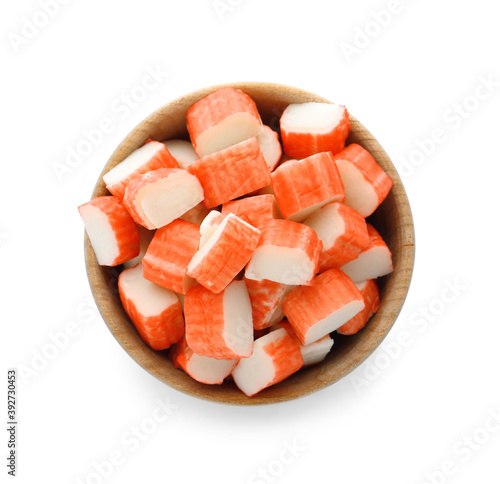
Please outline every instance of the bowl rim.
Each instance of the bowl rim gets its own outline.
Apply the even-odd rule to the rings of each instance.
[[[398,230],[398,235],[401,239],[401,255],[397,269],[390,275],[394,292],[390,299],[392,308],[368,340],[356,347],[359,355],[339,367],[334,377],[320,371],[314,373],[318,380],[316,385],[297,389],[284,395],[275,389],[284,383],[270,387],[250,398],[237,390],[241,397],[228,398],[228,395],[218,391],[212,385],[190,386],[188,390],[178,377],[170,378],[161,370],[164,360],[159,354],[142,343],[143,347],[139,348],[130,341],[131,331],[125,331],[114,321],[113,312],[116,308],[116,297],[111,301],[109,297],[109,281],[104,281],[104,271],[110,271],[116,279],[119,272],[117,268],[104,268],[98,265],[88,235],[84,233],[84,252],[86,269],[91,290],[98,309],[107,327],[123,349],[143,368],[156,378],[172,388],[190,396],[218,403],[234,405],[260,405],[288,401],[314,393],[335,383],[353,371],[367,359],[381,343],[395,323],[408,293],[415,261],[415,236],[410,204],[400,177],[390,158],[376,139],[353,115],[349,114],[351,123],[361,138],[353,140],[354,128],[348,140],[358,143],[367,149],[392,179],[394,184],[390,194],[398,198],[397,208],[404,214],[404,221],[400,224],[404,229]],[[103,186],[102,175],[125,158],[129,154],[146,141],[157,119],[176,106],[190,104],[216,90],[225,87],[231,87],[245,91],[271,92],[313,101],[331,103],[332,101],[305,90],[281,84],[265,82],[233,82],[205,87],[188,93],[176,98],[161,106],[135,126],[125,137],[111,155],[100,174],[92,193],[92,199],[98,196],[109,194]],[[383,316],[378,312],[372,319]]]

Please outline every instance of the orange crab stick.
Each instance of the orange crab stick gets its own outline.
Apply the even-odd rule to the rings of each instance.
[[[338,170],[335,165],[331,153],[323,152],[301,160],[291,160],[281,165],[271,174],[272,186],[279,208],[284,218],[294,221],[300,222],[323,205],[332,202],[341,202],[345,199],[344,188]]]
[[[169,352],[169,357],[176,368],[181,368],[196,381],[207,384],[222,384],[224,379],[230,375],[238,361],[237,359],[229,360],[221,360],[199,355],[192,351],[188,345],[184,337],[182,340],[171,348]]]
[[[200,235],[199,248],[201,248],[209,239],[223,220],[224,220],[225,216],[220,212],[216,210],[211,210],[207,215],[202,222],[199,229],[200,231]]]
[[[254,101],[243,91],[228,87],[219,89],[206,96],[191,106],[186,114],[187,128],[196,153],[201,157],[214,153],[258,135],[262,128],[262,123]]]
[[[164,350],[180,340],[184,333],[184,321],[180,303],[176,295],[171,291],[161,287],[147,280],[143,276],[142,264],[138,264],[136,267],[127,269],[121,272],[118,281],[119,292],[121,301],[125,310],[144,342],[156,350]]]
[[[161,168],[179,168],[178,164],[164,144],[159,142],[150,140],[143,146],[132,153],[126,158],[103,176],[103,180],[108,190],[114,195],[121,199],[124,197],[126,187],[129,182],[141,174]]]
[[[203,200],[203,190],[198,180],[186,171],[181,169],[163,168],[139,176],[131,181],[127,186],[124,198],[124,204],[134,220],[139,224],[149,229],[160,228],[178,218],[194,207]]]
[[[380,306],[380,300],[379,291],[375,280],[372,279],[355,284],[363,296],[365,304],[364,309],[346,323],[337,329],[337,332],[344,335],[351,335],[356,333],[366,325],[371,316],[377,312]]]
[[[321,208],[308,217],[303,223],[312,228],[316,233],[323,244],[323,248],[320,258],[320,272],[333,268],[338,268],[357,258],[361,252],[369,245],[369,239],[367,225],[364,218],[356,211],[344,204],[340,203],[330,203]]]
[[[345,107],[336,104],[310,102],[299,104],[290,104],[283,113],[280,120],[281,133],[285,154],[295,158],[304,158],[320,152],[330,151],[333,155],[343,149],[351,127],[348,113]]]
[[[302,224],[284,220],[271,220],[262,228],[261,235],[258,245],[245,271],[245,278],[260,281],[264,279],[288,285],[309,285],[317,272],[322,245],[314,230]]]
[[[244,278],[243,279],[246,284],[252,307],[253,326],[255,330],[259,330],[269,327],[282,320],[284,316],[282,310],[282,302],[284,297],[297,286],[290,286],[264,279],[260,281]]]
[[[364,217],[371,215],[387,196],[393,184],[391,179],[378,164],[369,152],[357,144],[351,144],[346,148],[334,157],[336,163],[340,173],[345,189],[346,198],[345,203],[357,211]]]
[[[121,264],[139,255],[140,251],[140,241],[138,229],[130,215],[115,196],[101,196],[79,206],[78,210],[83,221],[97,259],[100,265],[113,266]]]
[[[184,304],[184,311],[186,322],[186,340],[189,347],[198,355],[218,359],[233,359],[249,357],[252,353],[253,341],[252,308],[244,281],[233,281],[220,294],[215,294],[200,285],[193,286],[186,294]]]
[[[202,285],[214,293],[220,293],[236,276],[250,259],[259,241],[260,231],[254,227],[233,214],[228,214],[209,238],[193,257],[188,266],[188,275],[196,280]]]
[[[238,144],[206,156],[189,166],[187,171],[197,177],[203,187],[205,198],[204,202],[207,208],[212,208],[270,184],[269,170],[255,137]]]
[[[279,383],[300,369],[303,364],[303,358],[299,346],[288,334],[285,329],[281,328],[255,340],[254,347],[252,355],[248,358],[240,360],[232,372],[233,379],[238,388],[250,397],[267,387]]]
[[[145,278],[176,293],[184,295],[195,282],[191,277],[187,276],[187,266],[198,248],[200,237],[199,227],[183,220],[177,219],[162,228],[158,229],[142,261]]]
[[[318,340],[341,326],[361,311],[364,307],[363,296],[348,276],[338,269],[331,269],[315,277],[311,287],[300,287],[289,293],[283,301],[283,311],[302,344],[306,345]]]
[[[261,133],[257,136],[257,140],[262,153],[270,171],[273,171],[280,161],[282,154],[282,150],[280,142],[278,133],[272,130],[270,127],[263,125]]]
[[[198,226],[200,226],[203,221],[210,211],[210,210],[206,208],[203,202],[200,203],[188,211],[179,218],[188,222],[190,222]]]
[[[307,345],[302,345],[301,343],[288,321],[283,320],[270,328],[271,332],[280,328],[285,329],[292,339],[294,339],[299,346],[301,351],[304,363],[304,367],[312,365],[321,362],[327,355],[330,351],[334,343],[334,342],[330,335],[328,334],[318,340]]]
[[[232,213],[240,217],[246,216],[251,224],[260,230],[269,220],[281,218],[277,204],[274,196],[269,194],[264,195],[258,195],[228,202],[223,204],[221,213],[225,215]]]
[[[178,164],[178,166],[182,168],[187,170],[188,166],[198,160],[199,158],[195,151],[191,142],[185,140],[179,139],[175,139],[163,142],[167,149]]]
[[[375,279],[390,273],[393,271],[392,255],[388,247],[374,227],[370,224],[367,224],[369,239],[369,244],[367,248],[361,252],[359,256],[354,260],[341,267],[342,270],[355,282],[360,282],[369,279]]]

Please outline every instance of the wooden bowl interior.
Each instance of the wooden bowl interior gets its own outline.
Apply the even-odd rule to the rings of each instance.
[[[322,364],[303,369],[283,382],[265,390],[249,399],[230,382],[219,385],[205,385],[195,381],[182,371],[174,368],[167,356],[168,351],[157,352],[148,347],[141,339],[124,311],[119,298],[117,281],[121,268],[99,267],[89,240],[85,233],[85,259],[90,286],[100,312],[109,329],[119,343],[132,358],[147,371],[166,384],[182,392],[199,398],[227,404],[252,405],[275,403],[294,399],[314,392],[334,383],[352,371],[372,353],[391,329],[401,309],[408,291],[414,260],[414,232],[410,207],[403,186],[394,166],[383,149],[366,128],[351,115],[352,130],[346,144],[358,143],[370,152],[395,183],[386,199],[369,220],[377,228],[392,252],[395,271],[378,280],[381,293],[381,305],[379,310],[362,331],[352,336],[334,335],[334,347]],[[222,86],[213,86],[192,93],[177,99],[160,108],[137,126],[124,140],[115,151],[105,166],[91,197],[109,195],[101,176],[150,139],[161,141],[178,138],[189,139],[185,123],[185,114],[191,104]],[[229,85],[243,90],[255,100],[263,121],[278,131],[280,115],[288,104],[308,101],[331,102],[314,94],[291,87],[266,83],[238,83]]]

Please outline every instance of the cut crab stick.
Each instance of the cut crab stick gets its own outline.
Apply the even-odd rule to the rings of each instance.
[[[124,204],[134,220],[139,224],[149,229],[160,228],[178,218],[194,207],[204,199],[203,190],[196,177],[181,169],[163,168],[138,176],[129,183],[125,192]]]
[[[302,344],[306,345],[318,340],[341,326],[361,311],[364,307],[363,296],[347,275],[338,269],[331,269],[315,277],[312,286],[306,287],[299,287],[288,294],[283,301],[283,311]]]
[[[157,351],[166,349],[181,339],[184,334],[184,322],[180,302],[174,293],[147,280],[143,276],[142,264],[139,264],[133,268],[126,269],[119,275],[118,284],[120,298],[125,310],[144,342]]]
[[[150,140],[143,146],[132,153],[126,158],[103,176],[103,180],[108,190],[114,195],[121,199],[124,197],[126,187],[128,183],[141,174],[161,168],[178,168],[178,164],[164,144],[159,142]]]
[[[193,286],[186,294],[184,307],[186,322],[186,340],[190,348],[199,355],[219,359],[229,359],[246,358],[251,355],[253,346],[252,308],[244,281],[233,281],[218,295],[200,285]]]
[[[241,199],[228,202],[222,205],[221,213],[225,215],[232,213],[239,217],[246,216],[251,224],[260,230],[269,220],[281,218],[275,198],[273,195],[266,194],[243,198]]]
[[[195,254],[188,266],[188,274],[209,290],[215,293],[221,292],[235,277],[244,267],[251,257],[259,241],[260,231],[254,227],[233,214],[228,214],[205,243]]]
[[[186,114],[187,128],[196,153],[201,157],[214,153],[261,134],[262,123],[254,101],[243,91],[228,87],[219,89],[203,98],[191,106]]]
[[[204,157],[188,167],[189,172],[197,177],[203,187],[205,198],[204,202],[207,208],[212,208],[270,184],[270,174],[265,160],[261,152],[256,138],[252,138],[238,144]]]
[[[191,142],[184,140],[179,139],[175,139],[164,142],[164,144],[172,156],[181,168],[187,170],[188,166],[198,160],[199,158],[195,151]]]
[[[328,334],[318,340],[307,345],[302,345],[301,343],[288,321],[283,320],[270,328],[271,332],[280,328],[285,329],[292,339],[296,341],[300,348],[304,363],[304,367],[319,363],[324,360],[324,359],[330,351],[334,343],[334,342],[330,335]]]
[[[391,179],[378,164],[369,152],[357,144],[351,144],[346,148],[334,157],[344,185],[346,198],[345,203],[357,211],[364,217],[371,215],[387,196],[393,184]]]
[[[196,354],[187,344],[186,339],[184,338],[169,350],[169,356],[176,368],[181,368],[196,381],[207,384],[222,384],[224,379],[230,375],[238,361],[237,359],[229,360],[220,360]]]
[[[257,330],[264,329],[282,320],[284,316],[281,307],[283,298],[297,286],[291,286],[267,280],[256,281],[245,277],[243,279],[246,284],[252,307],[253,327]]]
[[[284,218],[294,221],[301,222],[312,213],[324,205],[331,202],[342,202],[345,198],[344,189],[339,172],[333,160],[333,156],[328,152],[323,152],[301,160],[291,160],[278,167],[271,175],[272,185],[279,208]]]
[[[254,343],[254,347],[252,355],[248,358],[240,360],[232,372],[232,376],[236,385],[249,397],[270,386],[279,383],[300,369],[303,365],[303,358],[299,346],[288,334],[285,329],[281,328],[257,339]]]
[[[157,230],[142,262],[145,278],[161,286],[180,294],[184,294],[196,282],[187,275],[187,267],[198,248],[200,239],[200,232],[199,227],[183,220],[178,219]]]
[[[353,335],[363,328],[367,323],[371,316],[377,312],[380,306],[380,299],[378,287],[375,281],[372,279],[355,284],[363,296],[365,304],[364,309],[346,323],[337,329],[337,332],[344,335]]]
[[[138,229],[140,242],[140,251],[138,256],[123,263],[124,268],[130,268],[135,266],[141,262],[155,234],[155,231],[146,229],[140,225],[136,225]]]
[[[348,113],[345,107],[337,104],[310,102],[299,104],[290,104],[282,114],[280,121],[281,134],[285,153],[290,156],[297,158],[304,158],[320,152],[331,152],[335,154],[343,149],[351,127]]]
[[[208,214],[203,221],[200,226],[200,235],[199,248],[201,248],[209,239],[223,220],[224,220],[225,216],[220,212],[216,210],[211,210]]]
[[[264,125],[260,134],[256,137],[261,151],[268,166],[269,171],[273,171],[280,161],[282,154],[282,150],[280,142],[278,133],[274,131],[269,127]]]
[[[285,220],[271,220],[262,228],[261,235],[258,245],[245,271],[245,278],[259,281],[264,279],[289,285],[309,285],[317,272],[319,264],[319,258],[322,247],[322,243],[313,230],[305,225]]]
[[[188,222],[190,222],[198,226],[200,226],[203,221],[210,211],[210,210],[206,208],[203,202],[200,203],[188,211],[179,218]]]
[[[369,239],[369,246],[354,260],[341,267],[342,270],[355,282],[360,282],[369,279],[375,279],[393,272],[392,255],[388,247],[374,227],[370,224],[367,224]]]
[[[364,218],[357,212],[353,209],[344,204],[335,202],[326,205],[315,212],[304,221],[304,224],[312,228],[316,233],[323,244],[323,248],[320,258],[320,272],[333,268],[338,268],[357,258],[361,251],[368,247],[369,241],[367,226]]]
[[[107,266],[115,266],[123,263],[138,256],[140,251],[140,242],[138,229],[133,220],[118,198],[111,196],[100,196],[78,207],[79,212],[84,224],[99,264]]]

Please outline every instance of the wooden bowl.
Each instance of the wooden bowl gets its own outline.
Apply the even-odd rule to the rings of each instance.
[[[381,293],[381,307],[363,330],[353,336],[343,336],[335,333],[333,350],[322,363],[299,371],[281,383],[266,389],[251,398],[246,397],[232,382],[225,382],[221,385],[207,385],[198,383],[181,370],[175,369],[167,356],[168,351],[154,351],[142,341],[121,305],[117,287],[117,280],[121,267],[101,267],[98,263],[87,235],[85,235],[85,255],[86,267],[91,289],[99,310],[110,331],[119,343],[134,360],[151,374],[174,389],[201,399],[236,405],[254,405],[276,403],[298,398],[319,390],[336,382],[351,372],[367,358],[383,340],[395,322],[407,294],[414,264],[414,229],[409,203],[398,173],[386,153],[366,128],[351,115],[352,130],[346,144],[355,142],[367,149],[393,180],[394,186],[386,199],[370,219],[388,245],[393,255],[394,272],[378,280]],[[109,194],[101,176],[150,139],[161,141],[177,138],[188,138],[185,121],[185,115],[188,108],[196,101],[222,86],[213,86],[190,93],[163,106],[139,124],[123,141],[114,152],[104,168],[92,194],[92,198]],[[241,89],[253,98],[256,103],[264,123],[278,130],[280,115],[288,104],[306,102],[331,102],[321,97],[296,88],[275,84],[257,83],[238,83],[225,85]]]

